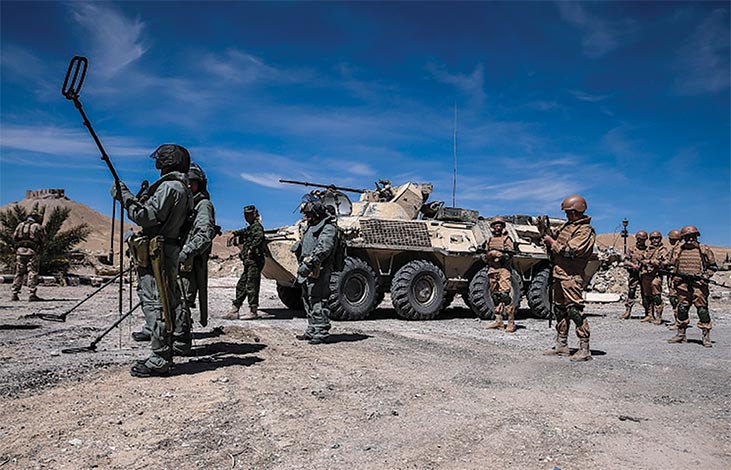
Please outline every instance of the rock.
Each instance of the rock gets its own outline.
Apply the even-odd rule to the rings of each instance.
[[[74,438],[67,442],[71,445],[75,446],[79,446],[83,444],[83,440],[82,440],[78,438]]]

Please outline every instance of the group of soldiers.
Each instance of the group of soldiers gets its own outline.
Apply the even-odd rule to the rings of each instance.
[[[207,324],[207,265],[214,237],[220,232],[208,191],[206,175],[198,164],[191,163],[189,151],[177,144],[163,144],[152,155],[161,177],[141,194],[134,195],[123,182],[114,182],[110,191],[112,197],[122,202],[131,220],[141,227],[141,231],[130,235],[127,240],[137,274],[137,290],[145,318],[145,326],[131,336],[137,341],[150,341],[151,355],[132,366],[131,375],[138,377],[167,375],[176,355],[189,355],[191,351],[191,309],[198,299],[201,325]],[[629,319],[639,288],[645,312],[644,322],[662,323],[662,278],[667,276],[677,332],[670,343],[685,343],[691,305],[696,306],[704,346],[711,347],[710,332],[712,326],[708,308],[708,281],[717,268],[712,251],[698,242],[699,232],[693,225],[669,232],[672,250],[664,249],[660,232],[637,232],[635,247],[630,250],[624,262],[630,273],[626,310],[621,319]],[[596,235],[586,214],[587,202],[581,195],[571,195],[561,203],[568,221],[555,230],[543,229],[542,237],[552,265],[552,306],[556,321],[556,343],[545,355],[571,356],[571,361],[590,361],[590,327],[584,311],[583,288],[586,284],[586,266],[594,251]],[[328,342],[330,325],[327,301],[339,238],[335,215],[319,199],[314,197],[303,201],[300,208],[305,223],[301,224],[300,240],[291,248],[299,263],[297,275],[308,320],[306,331],[296,338],[314,344]],[[258,318],[259,286],[266,253],[266,244],[260,216],[254,205],[246,205],[243,214],[249,227],[232,233],[228,243],[239,246],[243,269],[231,307],[223,318],[250,320]],[[511,264],[515,244],[506,231],[506,221],[499,216],[490,220],[492,236],[487,240],[483,257],[488,267],[489,288],[495,308],[495,321],[486,328],[515,332],[515,304],[511,290]],[[24,276],[28,274],[29,300],[40,300],[36,294],[39,246],[43,237],[38,214],[34,212],[16,227],[17,261],[12,298],[17,301]],[[579,349],[572,355],[568,346],[568,334],[572,321],[579,341]],[[239,317],[239,310],[248,299],[249,312]]]
[[[662,243],[662,234],[658,231],[654,231],[649,234],[645,231],[640,231],[635,234],[635,246],[629,249],[623,264],[628,271],[628,289],[624,314],[619,318],[625,320],[630,319],[639,289],[641,302],[644,308],[644,316],[641,321],[662,325],[663,304],[662,293],[663,279],[667,279],[669,301],[673,309],[674,318],[668,327],[676,330],[676,335],[668,340],[671,343],[687,343],[686,332],[689,326],[689,313],[691,306],[695,306],[699,320],[697,325],[702,333],[702,346],[712,347],[710,333],[712,326],[708,305],[709,289],[709,281],[718,268],[712,250],[706,245],[699,243],[700,232],[697,227],[689,225],[679,230],[672,230],[667,234],[671,247],[669,251]]]

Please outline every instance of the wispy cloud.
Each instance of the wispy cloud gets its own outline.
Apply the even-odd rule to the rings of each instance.
[[[99,73],[107,77],[112,77],[129,64],[135,61],[144,55],[148,47],[143,41],[142,37],[145,25],[139,18],[133,19],[128,18],[108,3],[91,3],[73,2],[68,5],[74,21],[87,31],[90,36],[91,52],[90,57],[95,63],[100,64]]]
[[[453,86],[472,100],[471,103],[473,107],[478,107],[482,105],[486,98],[486,94],[484,90],[484,64],[478,64],[472,72],[468,74],[456,73],[451,73],[447,71],[445,66],[442,65],[428,64],[427,69],[438,82]]]
[[[729,11],[724,9],[716,9],[698,26],[684,46],[679,50],[674,64],[678,74],[673,84],[673,90],[680,95],[698,95],[717,92],[728,88],[731,84],[731,79],[729,57],[729,39],[730,35],[729,26]]]
[[[582,47],[584,54],[591,58],[598,58],[619,47],[636,28],[633,20],[609,21],[592,14],[579,2],[558,1],[557,5],[562,19],[577,29],[583,34],[582,41]]]
[[[587,102],[596,102],[603,101],[611,97],[611,94],[592,94],[579,90],[569,90],[569,93],[577,99],[577,100]]]
[[[278,180],[283,177],[281,174],[269,173],[260,173],[249,172],[245,173],[241,173],[240,177],[245,180],[261,186],[273,188],[278,189],[282,189],[282,184]]]
[[[203,68],[221,79],[240,84],[262,83],[271,84],[287,84],[314,80],[315,76],[314,72],[304,69],[283,68],[267,64],[264,60],[245,51],[229,48],[222,55],[208,53],[203,60]]]

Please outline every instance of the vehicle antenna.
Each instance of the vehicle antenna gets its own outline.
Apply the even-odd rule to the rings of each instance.
[[[454,113],[453,136],[453,188],[452,207],[456,207],[456,196],[457,174],[457,110],[456,99],[454,102]]]

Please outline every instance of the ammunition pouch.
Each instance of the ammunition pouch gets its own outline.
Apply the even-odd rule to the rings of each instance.
[[[127,242],[129,247],[130,255],[136,266],[142,268],[146,268],[150,266],[149,251],[149,247],[150,239],[146,236],[136,235],[129,238]]]

